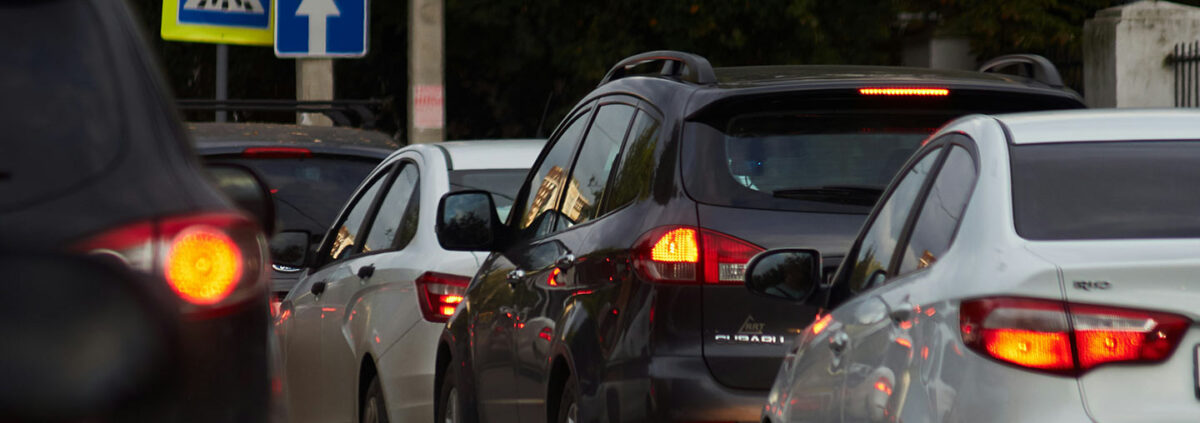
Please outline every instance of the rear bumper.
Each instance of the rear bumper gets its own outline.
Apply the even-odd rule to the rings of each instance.
[[[260,422],[266,420],[270,403],[270,391],[271,377],[268,365],[268,312],[265,302],[251,301],[237,306],[227,314],[208,318],[196,318],[184,321],[181,331],[181,397],[179,403],[179,421],[212,422]]]
[[[758,422],[768,391],[742,390],[725,387],[713,378],[702,357],[670,356],[658,356],[645,363],[627,363],[609,368],[607,380],[599,386],[594,396],[584,399],[585,414],[599,416],[595,421],[616,422]]]

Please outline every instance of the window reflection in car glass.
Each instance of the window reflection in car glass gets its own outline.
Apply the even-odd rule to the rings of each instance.
[[[954,147],[938,174],[920,211],[909,242],[902,259],[899,275],[930,266],[949,249],[954,235],[957,229],[974,183],[976,170],[970,154],[961,147]]]
[[[367,213],[385,178],[381,176],[376,178],[365,192],[356,202],[338,228],[330,250],[330,258],[335,260],[343,258],[352,253],[357,242],[357,237]]]
[[[418,171],[415,165],[405,165],[403,170],[398,174],[383,200],[365,241],[363,251],[367,252],[395,248],[403,248],[416,232],[418,195]]]
[[[587,112],[583,113],[564,130],[534,174],[525,207],[518,225],[519,230],[528,228],[538,221],[538,228],[553,229],[553,222],[549,222],[550,226],[545,226],[544,220],[554,216],[543,216],[546,211],[554,209],[557,205],[562,191],[561,188],[566,180],[571,158],[580,137],[587,123]],[[538,234],[543,232],[539,229]]]
[[[608,104],[600,108],[587,135],[567,186],[561,211],[570,225],[583,223],[595,217],[613,166],[635,110],[633,106],[622,104]]]

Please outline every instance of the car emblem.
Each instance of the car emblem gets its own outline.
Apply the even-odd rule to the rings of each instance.
[[[757,321],[753,317],[748,315],[740,327],[738,333],[734,334],[723,334],[719,333],[715,335],[714,341],[720,344],[765,344],[770,345],[787,343],[785,335],[777,335],[763,334],[766,323]]]
[[[1106,290],[1111,288],[1112,284],[1107,281],[1074,281],[1073,283],[1075,288],[1078,289],[1087,291],[1096,290]]]

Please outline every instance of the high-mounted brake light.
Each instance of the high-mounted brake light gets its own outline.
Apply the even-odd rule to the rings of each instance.
[[[255,224],[243,215],[231,213],[211,213],[164,218],[129,225],[106,232],[77,244],[75,250],[87,253],[111,257],[124,263],[133,269],[160,275],[175,294],[193,306],[210,306],[246,300],[257,295],[257,289],[262,287],[261,276],[265,274],[265,241]]]
[[[438,323],[444,323],[453,315],[458,304],[463,303],[466,288],[470,281],[470,277],[432,272],[425,272],[415,280],[420,305],[423,316],[427,321]]]
[[[1017,298],[994,298],[964,301],[960,310],[961,335],[966,345],[992,358],[1018,366],[1061,374],[1076,375],[1100,365],[1121,362],[1150,363],[1164,360],[1173,352],[1190,322],[1187,318],[1172,314],[1093,305],[1081,305],[1049,300]]]
[[[313,156],[311,152],[308,148],[293,147],[251,147],[243,150],[242,157],[265,158],[308,158]]]
[[[860,88],[858,92],[862,95],[879,96],[949,96],[949,90],[945,88],[927,88],[905,87],[875,87],[871,88]]]
[[[683,283],[738,284],[743,282],[745,266],[754,255],[764,250],[760,247],[735,237],[710,230],[690,227],[666,227],[649,231],[635,246],[635,267],[648,279],[660,282]]]

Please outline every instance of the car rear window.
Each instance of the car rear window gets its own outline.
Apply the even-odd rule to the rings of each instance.
[[[795,211],[866,214],[898,171],[928,135],[952,119],[968,114],[1021,110],[1037,110],[1082,107],[1072,99],[1036,95],[950,89],[947,96],[865,96],[855,89],[775,94],[731,99],[705,109],[685,124],[683,139],[683,160],[684,182],[688,193],[699,202],[718,206]]]
[[[219,157],[210,159],[211,162],[229,163],[249,167],[265,179],[276,202],[276,212],[281,224],[281,230],[306,230],[314,234],[324,233],[330,226],[353,192],[380,161],[348,156],[318,156],[306,158],[263,158]]]
[[[490,192],[495,202],[500,221],[505,221],[512,206],[516,194],[528,173],[529,169],[490,169],[486,170],[457,170],[449,172],[451,191],[470,190],[482,190]]]
[[[1018,234],[1026,239],[1045,240],[1186,238],[1200,237],[1200,178],[1200,141],[1141,141],[1129,142],[1066,143],[1017,145],[1011,147],[1014,221]]]

